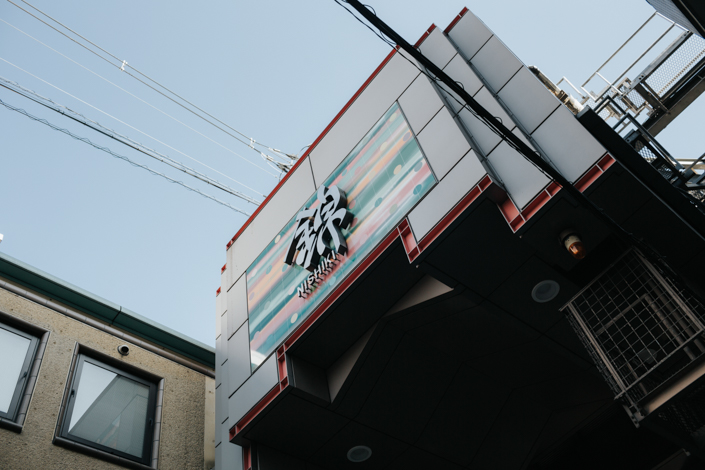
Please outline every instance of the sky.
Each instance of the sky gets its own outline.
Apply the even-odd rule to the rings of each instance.
[[[215,302],[228,242],[248,217],[33,120],[0,106],[0,233],[5,234],[0,251],[208,345],[215,344]],[[119,2],[28,0],[31,4],[247,136],[290,154],[299,154],[312,143],[390,51],[388,47],[333,0],[294,2],[289,0],[192,2],[159,0]],[[0,0],[0,76],[13,81],[261,201],[279,181],[259,154],[119,70],[119,61],[107,62],[54,31],[6,0]],[[379,16],[412,44],[434,23],[444,29],[465,5],[484,21],[526,65],[537,65],[554,82],[566,75],[574,84],[582,83],[654,10],[643,0],[535,0],[383,0],[367,0]],[[0,100],[31,114],[250,213],[256,206],[190,177],[1,87]],[[680,133],[667,128],[659,139],[669,150],[693,157],[703,152],[705,138],[692,114],[704,110],[702,99],[688,112],[690,122]],[[41,17],[21,0],[12,1]]]

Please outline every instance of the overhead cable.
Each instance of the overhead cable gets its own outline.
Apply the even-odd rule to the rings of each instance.
[[[44,12],[24,0],[21,1],[46,17],[107,54],[121,63],[119,66],[97,52],[18,5],[11,0],[7,0],[8,2],[72,41],[133,78],[214,127],[225,133],[239,142],[253,149],[267,162],[273,164],[280,171],[288,171],[296,161],[297,157],[261,143],[226,124],[158,82],[138,70],[126,61],[115,56]],[[148,83],[127,71],[126,67],[133,70],[158,86],[192,106],[249,141],[244,140],[234,135]],[[276,154],[279,158],[287,160],[286,162],[277,162],[274,158],[255,148],[255,145],[265,148]]]
[[[23,87],[17,83],[0,76],[0,86],[16,93],[62,115],[132,148],[146,155],[181,171],[210,185],[255,205],[260,205],[258,201],[211,178],[159,152],[101,125],[101,124],[86,117],[81,114],[38,94],[32,90]]]
[[[260,166],[220,143],[202,133],[169,114],[104,77],[53,48],[4,20],[0,18],[1,21],[21,33],[45,47],[70,61],[101,79],[145,104],[215,144],[251,165],[272,176],[277,177],[277,175]],[[223,173],[166,144],[136,129],[135,130],[185,156],[235,182],[261,195],[261,192],[253,189]],[[57,88],[47,82],[23,70],[15,65],[5,61],[11,65],[36,78],[43,81],[53,87]]]
[[[41,123],[53,129],[63,133],[77,140],[81,141],[128,163],[134,166],[145,170],[154,175],[159,176],[171,182],[179,185],[189,190],[242,214],[249,217],[250,214],[228,203],[218,199],[186,184],[181,181],[176,180],[164,174],[154,170],[144,165],[137,163],[122,155],[116,153],[106,147],[101,146],[93,142],[86,138],[76,135],[65,129],[55,125],[44,119],[35,116],[20,108],[15,107],[5,102],[0,99],[0,104],[10,110],[20,113],[33,120]]]
[[[593,202],[556,169],[516,135],[511,132],[500,120],[493,116],[471,96],[456,82],[430,60],[385,23],[368,7],[362,4],[357,0],[342,0],[350,5],[368,21],[393,41],[389,41],[378,34],[387,44],[392,43],[395,48],[401,48],[426,68],[428,72],[419,69],[434,82],[440,80],[466,103],[469,108],[476,112],[489,127],[499,133],[502,139],[514,149],[524,158],[542,171],[553,180],[560,185],[562,189],[599,221],[605,224],[625,244],[639,247],[644,254],[667,273],[674,278],[681,281],[694,297],[699,298],[683,279],[653,247],[624,228]],[[339,5],[343,6],[339,0],[335,0]]]

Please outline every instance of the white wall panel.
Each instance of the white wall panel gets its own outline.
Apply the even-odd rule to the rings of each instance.
[[[472,59],[471,62],[495,92],[499,91],[521,67],[523,65],[506,46],[494,35],[480,50]]]
[[[451,115],[449,111],[444,107],[436,115],[417,136],[418,141],[436,176],[440,181],[446,174],[467,152],[470,148],[470,145]]]
[[[501,137],[488,128],[484,122],[477,118],[467,109],[463,109],[460,114],[460,118],[485,155],[492,151],[501,142]],[[488,90],[484,86],[474,97],[476,101],[496,117],[499,117],[502,121],[509,129],[513,129],[515,126],[512,120],[506,113]]]
[[[277,358],[275,353],[266,360],[244,384],[239,388],[235,394],[231,396],[228,402],[229,412],[229,418],[232,423],[236,423],[268,393],[274,386],[278,384]]]
[[[481,20],[475,16],[472,12],[468,11],[448,34],[465,56],[470,60],[475,55],[490,38],[493,34]]]
[[[324,137],[309,155],[315,178],[316,184],[320,184],[339,164],[413,81],[419,73],[418,69],[397,52],[392,58]]]
[[[422,239],[467,193],[477,183],[487,174],[475,153],[471,149],[458,163],[409,214],[408,218],[417,241]]]
[[[227,351],[229,356],[225,365],[228,369],[228,384],[223,383],[223,386],[227,385],[227,395],[229,396],[239,388],[251,375],[251,369],[249,339],[249,331],[248,324],[246,321],[228,341]]]
[[[316,189],[308,162],[304,161],[293,173],[234,243],[228,251],[227,270],[232,270],[232,280],[236,281],[286,224],[297,212]]]
[[[516,205],[521,209],[529,202],[549,183],[549,179],[522,156],[508,145],[506,142],[502,142],[495,150],[488,155],[488,159],[493,168],[501,179]]]
[[[248,319],[246,280],[246,275],[244,272],[227,293],[227,334],[226,338],[230,338],[243,324]]]
[[[482,82],[475,73],[465,61],[461,55],[456,54],[444,69],[444,72],[455,81],[461,83],[465,91],[473,97],[483,86]],[[461,106],[457,101],[451,98],[449,102],[456,112]],[[455,93],[451,92],[460,102],[464,102]]]
[[[524,127],[528,133],[532,132],[560,105],[560,101],[540,82],[528,68],[522,67],[517,74],[500,90],[499,97]]]
[[[406,118],[414,133],[418,134],[442,107],[443,103],[435,89],[429,80],[425,75],[419,75],[414,81],[399,98],[399,104]]]
[[[441,29],[435,28],[430,34],[422,43],[419,48],[420,51],[439,68],[443,69],[457,52],[455,48],[448,40]]]
[[[569,181],[574,182],[590,167],[604,155],[606,151],[598,141],[580,124],[575,116],[562,105],[531,135],[557,168]]]
[[[216,316],[215,320],[216,326],[216,339],[220,336],[222,331],[221,324],[221,320],[222,312],[221,307],[223,300],[225,296],[222,287],[221,292],[216,298]]]
[[[216,363],[221,364],[227,359],[226,342],[227,340],[225,332],[227,332],[227,315],[221,315],[219,319],[216,320],[220,322],[221,334],[216,341]]]

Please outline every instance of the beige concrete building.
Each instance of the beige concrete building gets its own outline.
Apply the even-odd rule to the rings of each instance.
[[[148,469],[210,469],[214,467],[215,353],[214,349],[0,253],[0,426],[0,469],[110,469],[125,468]]]

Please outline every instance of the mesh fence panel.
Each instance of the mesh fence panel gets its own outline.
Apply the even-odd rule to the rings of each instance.
[[[589,346],[599,368],[615,391],[627,392],[632,400],[637,401],[652,391],[705,351],[705,347],[697,338],[702,332],[702,322],[705,317],[705,307],[661,276],[635,251],[631,251],[591,284],[570,303],[573,313],[582,321],[572,320],[573,327],[577,330],[587,329],[578,333]],[[610,363],[600,365],[604,357]],[[590,336],[594,343],[588,340]]]
[[[701,58],[705,57],[705,39],[693,34],[667,59],[645,80],[648,84],[661,98],[668,93],[673,85],[696,65]]]

